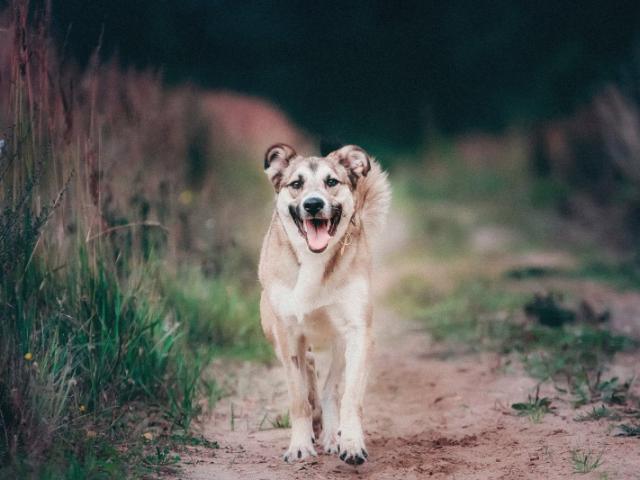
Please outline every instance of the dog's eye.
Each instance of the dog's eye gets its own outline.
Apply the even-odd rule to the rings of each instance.
[[[330,178],[326,180],[326,185],[329,187],[333,187],[339,184],[339,181],[333,178]]]
[[[302,188],[302,182],[299,180],[297,180],[289,184],[290,187],[297,190],[301,188]]]

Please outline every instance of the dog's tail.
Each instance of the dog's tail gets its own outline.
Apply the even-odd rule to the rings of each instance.
[[[387,173],[383,171],[380,165],[375,159],[371,159],[371,168],[367,175],[358,182],[359,198],[361,202],[360,213],[360,218],[365,234],[370,238],[376,237],[383,229],[391,202],[391,190]]]

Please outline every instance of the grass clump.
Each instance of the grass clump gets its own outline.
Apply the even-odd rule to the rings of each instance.
[[[188,343],[197,349],[212,350],[214,354],[224,354],[262,360],[270,358],[271,352],[262,332],[259,321],[259,294],[254,285],[249,288],[243,288],[230,276],[207,277],[197,268],[182,268],[174,275],[164,277],[162,283],[162,293],[169,311],[184,328]]]
[[[545,415],[552,412],[551,400],[548,397],[539,397],[539,387],[538,387],[534,396],[529,395],[526,402],[515,403],[511,406],[520,416],[526,416],[534,423],[540,423]]]
[[[603,464],[602,457],[603,453],[595,453],[591,451],[585,451],[577,449],[571,451],[571,460],[573,464],[573,469],[574,473],[583,474],[589,473],[595,470]]]
[[[622,424],[618,426],[618,436],[640,437],[640,424],[636,423],[637,424]]]
[[[390,296],[403,312],[410,317],[423,321],[427,329],[434,339],[440,341],[448,341],[467,344],[473,349],[486,348],[496,348],[502,338],[510,335],[511,325],[507,320],[520,308],[526,296],[522,294],[494,288],[489,281],[471,281],[461,284],[452,294],[439,298],[426,294],[431,290],[424,281],[412,276],[399,283],[399,287],[392,292]]]
[[[412,286],[399,288],[392,293],[393,300],[408,316],[422,321],[435,340],[461,345],[471,350],[490,350],[517,355],[529,375],[541,382],[552,381],[559,392],[571,395],[575,407],[595,402],[602,402],[608,405],[621,405],[626,402],[631,382],[615,378],[603,378],[603,372],[616,353],[637,348],[637,342],[630,338],[610,331],[605,322],[589,323],[564,305],[559,304],[559,296],[535,296],[519,291],[512,291],[501,281],[492,282],[476,280],[464,282],[449,295],[437,297],[428,295],[429,286],[417,277],[410,277]]]
[[[202,408],[202,398],[214,398],[218,389],[203,375],[212,357],[220,352],[260,350],[257,295],[228,277],[179,272],[172,266],[180,263],[186,272],[198,272],[196,256],[178,255],[176,245],[190,245],[194,232],[188,203],[177,198],[186,185],[180,170],[158,162],[183,159],[192,139],[178,116],[170,117],[171,136],[155,121],[169,117],[148,115],[154,109],[153,98],[166,105],[162,84],[149,75],[126,75],[112,68],[109,76],[97,65],[84,77],[62,70],[53,53],[47,27],[51,13],[23,0],[12,0],[8,27],[0,29],[0,143],[0,478],[126,478],[162,472],[178,463],[179,440],[192,445],[191,427]],[[127,164],[112,182],[114,157]],[[215,251],[216,260],[228,252],[221,247]],[[158,95],[137,95],[151,90]],[[176,92],[171,98],[185,102]]]
[[[289,411],[285,411],[287,412],[278,414],[274,417],[270,417],[268,413],[265,413],[259,425],[259,430],[263,430],[264,423],[267,421],[271,428],[276,429],[287,429],[291,427],[290,415]]]
[[[603,404],[599,406],[594,406],[591,410],[581,414],[575,417],[575,421],[579,422],[592,421],[596,421],[607,418],[610,419],[614,419],[619,418],[619,415],[614,411]]]
[[[290,416],[288,411],[283,414],[278,414],[274,419],[270,419],[270,423],[273,428],[280,429],[286,429],[291,427]]]

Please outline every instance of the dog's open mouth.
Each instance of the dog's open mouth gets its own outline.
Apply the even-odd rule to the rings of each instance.
[[[333,209],[333,214],[330,219],[322,218],[308,218],[302,219],[297,213],[296,209],[290,208],[290,212],[297,226],[300,233],[305,239],[310,250],[315,253],[322,253],[327,247],[331,237],[335,234],[340,221],[342,209],[338,207]]]
[[[329,230],[329,220],[325,219],[314,218],[312,219],[305,219],[303,223],[306,236],[307,243],[310,249],[314,252],[321,252],[325,250],[329,242],[331,236]]]

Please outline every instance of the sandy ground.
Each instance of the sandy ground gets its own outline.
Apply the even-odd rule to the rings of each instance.
[[[517,367],[495,354],[450,355],[445,346],[432,342],[421,326],[399,317],[394,311],[380,307],[375,316],[377,340],[365,406],[365,428],[369,462],[359,467],[347,466],[335,456],[322,455],[300,463],[286,464],[281,460],[288,443],[289,430],[272,428],[269,420],[287,410],[286,388],[280,367],[249,364],[224,366],[234,394],[220,401],[202,428],[205,437],[219,442],[220,448],[215,450],[195,448],[182,455],[184,467],[177,477],[187,479],[422,479],[558,479],[571,477],[621,479],[640,478],[640,443],[638,439],[615,436],[610,421],[575,422],[576,410],[566,403],[555,400],[556,393],[549,387],[539,392],[554,399],[555,411],[538,423],[515,415],[510,404],[526,400],[536,383]],[[572,450],[590,451],[602,456],[602,466],[587,475],[573,474]],[[614,368],[623,379],[638,373],[637,358],[621,357]],[[397,277],[386,266],[379,271],[378,294]],[[397,249],[403,238],[389,238],[386,243],[386,249]],[[321,357],[319,372],[324,371]]]

